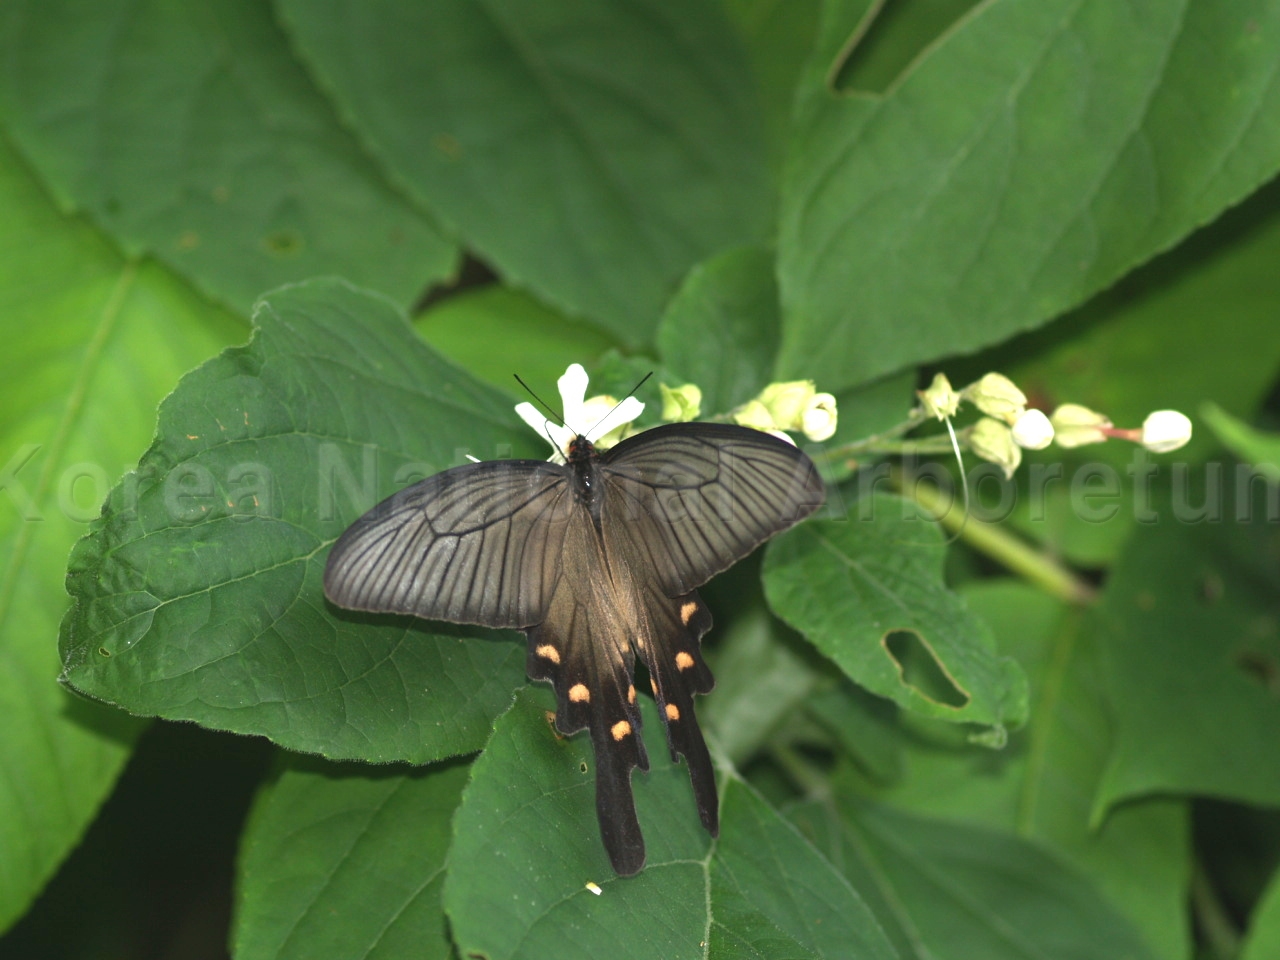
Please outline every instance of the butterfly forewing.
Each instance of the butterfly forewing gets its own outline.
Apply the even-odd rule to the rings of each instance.
[[[559,572],[559,556],[574,506],[567,467],[540,461],[502,460],[460,466],[414,484],[375,507],[348,529],[332,548],[325,573],[325,592],[334,603],[351,609],[411,614],[426,618],[499,627],[527,627],[544,619]]]

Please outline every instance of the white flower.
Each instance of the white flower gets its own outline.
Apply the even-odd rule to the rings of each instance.
[[[1165,453],[1182,447],[1190,440],[1192,433],[1192,423],[1188,417],[1176,410],[1162,410],[1151,413],[1144,421],[1141,433],[1141,445],[1154,453]]]
[[[1054,440],[1054,429],[1048,417],[1039,409],[1027,409],[1012,425],[1012,436],[1017,445],[1026,449],[1038,450],[1046,448]]]
[[[966,387],[962,392],[963,398],[973,402],[983,413],[1012,425],[1025,410],[1026,398],[1022,391],[1004,375],[992,372],[985,375],[978,381]]]
[[[1056,432],[1054,438],[1058,446],[1068,449],[1090,444],[1104,442],[1109,438],[1105,431],[1111,429],[1113,425],[1111,420],[1105,416],[1079,404],[1067,403],[1057,407],[1049,419]]]
[[[621,438],[622,429],[641,414],[645,404],[634,397],[627,397],[619,404],[611,398],[601,396],[585,399],[589,378],[581,364],[573,363],[558,380],[558,388],[561,396],[564,424],[548,419],[530,402],[521,402],[514,410],[528,425],[550,442],[553,448],[552,461],[564,462],[572,442],[579,434],[603,450]]]
[[[831,438],[837,430],[837,416],[836,399],[831,393],[816,393],[811,397],[802,417],[802,431],[809,440],[821,442]]]

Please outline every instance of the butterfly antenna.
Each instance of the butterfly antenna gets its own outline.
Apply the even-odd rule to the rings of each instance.
[[[653,375],[653,371],[650,371],[622,398],[607,412],[592,425],[592,432],[601,423],[608,419],[624,402],[635,394]]]
[[[538,396],[518,374],[512,374],[517,381],[524,389],[555,421],[569,429],[562,416]]]

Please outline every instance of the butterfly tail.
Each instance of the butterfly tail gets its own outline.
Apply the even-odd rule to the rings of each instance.
[[[664,723],[673,760],[681,754],[688,765],[696,802],[703,825],[713,837],[718,835],[718,798],[714,766],[696,717],[694,695],[710,692],[714,685],[714,679],[701,654],[701,638],[712,625],[711,613],[694,591],[673,600],[667,598],[650,604],[650,612],[661,611],[651,622],[651,635],[641,641],[639,652],[647,667],[660,716]]]
[[[629,650],[625,656],[615,647],[592,638],[587,607],[569,601],[567,591],[554,599],[547,622],[528,630],[528,675],[534,679],[550,681],[557,697],[556,729],[567,736],[585,728],[590,730],[596,766],[596,809],[602,839],[615,872],[626,877],[639,872],[645,864],[645,849],[631,787],[631,771],[650,767],[641,735],[641,721],[633,685]]]

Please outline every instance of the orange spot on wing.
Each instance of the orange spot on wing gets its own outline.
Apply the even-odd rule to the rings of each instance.
[[[589,702],[590,698],[590,690],[583,684],[579,683],[574,685],[569,689],[568,694],[570,701],[575,702]]]
[[[636,697],[636,693],[634,685],[630,685],[628,689],[628,693],[627,697],[629,704],[634,704]]]
[[[535,650],[536,655],[548,660],[557,665],[561,662],[560,656],[558,651],[554,646],[547,644],[537,646]]]
[[[684,650],[676,654],[675,661],[677,667],[681,672],[694,666],[695,662],[692,656]]]
[[[625,737],[631,734],[632,730],[631,726],[628,721],[622,720],[614,724],[611,728],[611,735],[615,741],[620,741]]]
[[[683,604],[680,611],[680,617],[683,624],[688,625],[694,614],[697,610],[697,603],[690,601]]]
[[[673,704],[667,704],[665,708],[666,715],[669,721],[676,721],[680,719],[680,712],[677,706]]]

